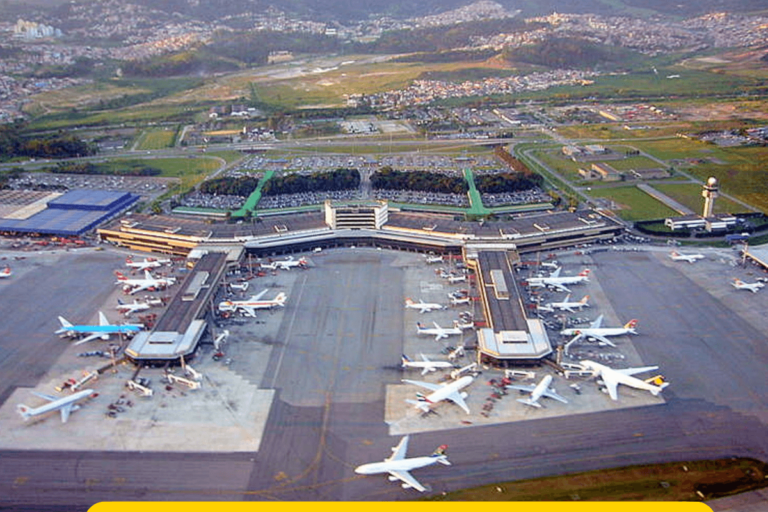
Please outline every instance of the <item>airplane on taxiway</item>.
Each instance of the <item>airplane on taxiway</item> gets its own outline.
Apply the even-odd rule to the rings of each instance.
[[[423,493],[427,489],[415,479],[409,471],[437,463],[445,465],[451,465],[445,454],[446,445],[442,445],[436,449],[432,455],[413,458],[406,458],[407,447],[409,440],[409,436],[404,436],[396,447],[392,448],[392,455],[382,462],[370,463],[361,465],[354,469],[355,473],[365,475],[389,473],[389,481],[401,481],[403,489],[413,488]]]
[[[747,283],[737,278],[734,278],[732,285],[737,289],[744,290],[748,290],[754,293],[765,286],[763,282]]]
[[[455,368],[452,363],[445,361],[432,361],[423,354],[420,354],[423,361],[413,361],[404,354],[401,356],[401,364],[402,368],[413,368],[422,369],[421,375],[425,375],[431,371],[433,372],[442,369]]]
[[[553,379],[552,375],[546,375],[537,385],[518,385],[516,384],[506,385],[506,389],[514,389],[530,393],[530,397],[525,399],[517,399],[518,402],[534,407],[538,408],[542,407],[538,400],[543,397],[551,398],[567,404],[569,402],[565,398],[558,394],[553,388],[549,387]]]
[[[166,278],[154,278],[149,270],[145,270],[145,275],[144,279],[137,278],[133,279],[127,277],[120,272],[115,272],[118,281],[114,284],[123,285],[124,289],[130,289],[129,293],[133,294],[143,290],[163,288],[171,285],[175,283],[176,279],[172,277]]]
[[[96,339],[108,340],[111,334],[124,334],[129,335],[143,330],[144,326],[139,324],[130,324],[114,325],[109,322],[104,313],[99,311],[99,325],[74,325],[61,316],[58,317],[61,324],[61,328],[54,332],[64,337],[76,338],[82,335],[87,335],[78,341],[73,345],[80,345]]]
[[[447,338],[449,336],[462,334],[462,329],[457,326],[449,328],[442,328],[437,322],[433,322],[434,328],[428,328],[419,322],[417,322],[417,335],[435,335],[435,341],[438,341],[443,338]]]
[[[37,408],[33,408],[23,404],[17,404],[17,410],[25,422],[30,418],[54,411],[60,411],[62,423],[66,423],[71,412],[80,408],[75,402],[95,394],[93,389],[86,389],[68,396],[58,397],[33,391],[32,393],[50,402]]]
[[[12,274],[12,272],[9,266],[6,265],[5,270],[4,268],[1,272],[0,270],[0,278],[7,278],[11,276]]]
[[[697,260],[706,258],[703,254],[683,254],[673,250],[670,254],[670,258],[675,261],[686,261],[690,263],[695,263]]]
[[[417,393],[417,400],[406,399],[407,403],[415,405],[415,407],[426,413],[430,411],[432,406],[444,400],[448,400],[457,405],[469,415],[470,411],[464,399],[468,396],[466,392],[460,391],[473,382],[474,377],[470,376],[464,376],[455,381],[445,384],[436,384],[420,381],[416,381],[404,379],[403,382],[423,387],[432,391],[432,393],[425,395],[421,393]]]
[[[590,269],[585,269],[576,276],[559,277],[561,267],[560,267],[546,277],[532,277],[527,279],[528,287],[549,287],[570,293],[572,291],[564,285],[573,284],[577,284],[589,281],[588,277],[590,273]]]
[[[582,360],[579,364],[587,370],[592,370],[593,376],[601,378],[612,400],[618,400],[617,386],[621,384],[632,387],[637,389],[649,391],[653,396],[658,396],[661,391],[670,384],[665,382],[660,385],[656,385],[651,382],[634,377],[635,374],[654,370],[658,369],[658,366],[653,366],[623,369],[613,369],[604,365],[588,360]]]
[[[635,329],[639,320],[633,319],[622,327],[616,328],[606,328],[602,327],[603,316],[602,314],[586,328],[570,328],[562,330],[560,334],[564,336],[574,336],[564,347],[564,351],[567,355],[570,345],[583,338],[593,338],[612,347],[617,347],[614,343],[607,339],[608,336],[619,336],[627,334],[638,334]]]
[[[261,292],[253,296],[249,299],[231,301],[233,300],[222,301],[218,306],[219,311],[229,311],[233,312],[239,309],[243,311],[248,316],[255,317],[257,309],[271,309],[277,307],[284,307],[287,297],[286,292],[280,292],[272,299],[262,300],[262,297],[267,293],[268,289],[266,289]]]
[[[419,309],[421,313],[430,312],[434,310],[442,310],[447,309],[445,305],[434,303],[426,303],[420,299],[418,303],[409,298],[406,298],[405,303],[405,307],[413,309]]]

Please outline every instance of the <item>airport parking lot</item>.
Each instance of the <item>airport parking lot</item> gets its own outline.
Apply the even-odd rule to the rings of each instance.
[[[309,270],[280,271],[252,281],[248,296],[265,288],[288,291],[289,300],[285,310],[260,313],[257,319],[236,319],[220,326],[232,332],[222,360],[212,361],[212,347],[204,347],[192,364],[206,376],[201,390],[165,389],[159,382],[160,370],[142,370],[158,393],[144,403],[138,397],[115,418],[106,417],[107,405],[120,398],[127,369],[92,383],[100,394],[62,425],[56,416],[25,425],[13,409],[28,388],[42,389],[80,369],[55,334],[55,314],[75,286],[88,287],[65,310],[77,318],[88,318],[115,293],[111,271],[122,264],[123,253],[72,252],[14,264],[14,280],[4,283],[3,308],[20,320],[7,324],[2,342],[4,403],[0,415],[5,441],[0,488],[12,503],[38,503],[49,472],[29,465],[23,457],[36,441],[46,450],[98,451],[89,468],[57,475],[60,489],[90,489],[87,495],[66,494],[69,503],[90,503],[103,499],[156,499],[175,488],[174,499],[356,499],[409,499],[415,497],[382,477],[352,477],[354,465],[384,458],[402,433],[415,432],[412,456],[423,455],[440,443],[449,443],[452,468],[425,469],[418,477],[438,491],[497,481],[634,463],[720,455],[766,454],[768,409],[762,390],[768,356],[764,295],[734,289],[729,283],[732,276],[754,281],[756,269],[733,266],[735,252],[707,251],[707,259],[693,264],[670,261],[666,249],[636,252],[609,251],[585,255],[565,250],[556,255],[571,276],[587,264],[595,274],[588,285],[573,290],[594,295],[589,317],[604,312],[607,324],[637,317],[639,336],[618,340],[626,365],[655,364],[671,384],[661,399],[620,386],[618,403],[613,402],[592,383],[580,381],[582,396],[570,392],[568,382],[555,375],[554,387],[573,403],[547,403],[541,411],[516,402],[514,393],[499,399],[487,419],[477,414],[491,391],[485,383],[496,374],[486,369],[467,390],[470,418],[451,404],[439,404],[437,415],[422,416],[403,400],[418,388],[400,383],[401,378],[423,380],[417,371],[399,369],[400,354],[438,356],[447,342],[416,336],[413,323],[422,317],[448,323],[457,315],[453,310],[422,314],[402,307],[404,297],[447,303],[447,291],[464,285],[447,285],[419,255],[363,248],[330,250],[312,255]],[[175,474],[149,481],[135,470],[151,459],[154,475]],[[176,451],[201,462],[181,465],[166,453]],[[227,461],[227,471],[200,473],[201,466],[219,467]],[[118,478],[127,484],[118,491],[106,481]],[[240,451],[246,459],[234,459],[226,451]],[[58,490],[46,499],[62,501]],[[18,348],[20,338],[35,342]],[[12,483],[27,478],[27,486]]]

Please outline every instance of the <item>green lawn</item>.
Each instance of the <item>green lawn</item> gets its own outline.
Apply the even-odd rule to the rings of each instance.
[[[654,183],[652,187],[672,198],[696,212],[700,213],[703,209],[702,186],[697,184],[668,184]],[[715,202],[714,213],[741,213],[745,211],[744,207],[724,197],[719,197]]]
[[[177,127],[167,127],[169,128],[146,130],[141,134],[137,148],[139,150],[155,150],[173,147],[176,139]]]
[[[621,218],[628,221],[650,220],[680,215],[678,213],[634,186],[621,186],[623,187],[594,189],[589,194],[595,198],[603,198],[611,200],[615,203],[616,208],[610,208]]]

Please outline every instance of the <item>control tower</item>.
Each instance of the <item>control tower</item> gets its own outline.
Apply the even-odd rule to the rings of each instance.
[[[707,181],[703,188],[702,195],[705,199],[704,203],[703,216],[705,218],[712,217],[713,213],[715,199],[718,197],[719,186],[716,177],[710,177]]]

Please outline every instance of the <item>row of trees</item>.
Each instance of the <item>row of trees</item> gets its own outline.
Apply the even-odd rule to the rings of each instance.
[[[257,178],[250,176],[242,177],[223,177],[210,180],[203,182],[200,186],[200,192],[213,195],[231,195],[243,197],[247,197],[257,188],[259,181]]]
[[[66,174],[101,175],[134,176],[157,176],[161,174],[161,170],[143,165],[128,165],[118,168],[114,168],[110,166],[99,166],[91,163],[71,162],[61,162],[55,167],[46,169],[48,172]]]
[[[371,184],[374,189],[403,190],[456,194],[467,194],[468,186],[464,179],[425,171],[397,171],[386,165],[371,176]]]
[[[475,183],[479,192],[492,194],[499,193],[517,192],[531,189],[542,186],[544,180],[541,175],[530,173],[498,173],[475,176]]]
[[[38,158],[66,158],[88,156],[96,154],[96,148],[92,146],[73,135],[66,135],[62,133],[44,137],[27,137],[23,135],[24,125],[17,123],[0,126],[0,155],[4,158],[9,158],[22,156]]]
[[[332,191],[356,189],[360,184],[360,172],[356,169],[349,169],[342,168],[326,173],[317,172],[308,175],[304,174],[294,173],[279,177],[274,177],[266,182],[262,190],[264,196],[286,194],[292,194],[319,191]]]

